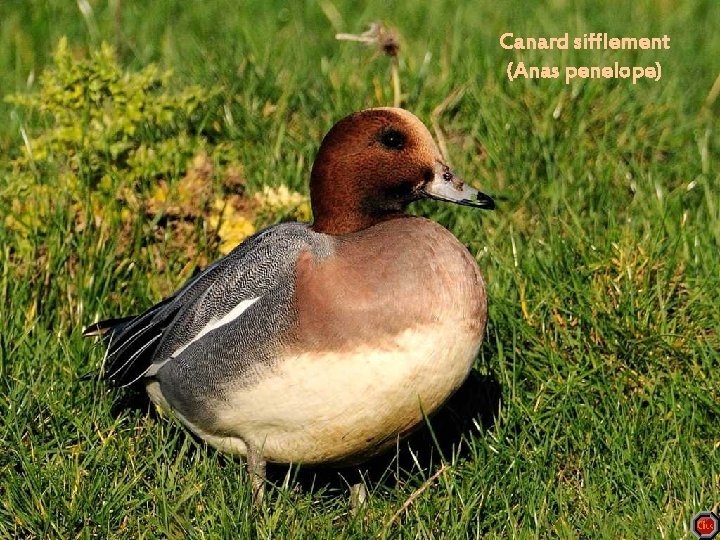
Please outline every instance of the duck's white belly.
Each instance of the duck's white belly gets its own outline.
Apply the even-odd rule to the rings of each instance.
[[[482,340],[475,327],[455,320],[450,324],[438,324],[408,330],[386,342],[382,348],[367,346],[345,353],[305,354],[283,360],[254,386],[237,389],[218,409],[217,435],[202,430],[181,418],[189,427],[210,444],[224,451],[245,454],[248,443],[260,449],[265,459],[274,462],[317,463],[361,459],[392,445],[398,437],[404,435],[442,404],[462,383],[469,372]],[[152,398],[156,400],[159,388],[147,388]]]

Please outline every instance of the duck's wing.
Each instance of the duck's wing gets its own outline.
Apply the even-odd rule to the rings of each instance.
[[[113,386],[129,386],[145,376],[152,376],[165,364],[173,360],[186,348],[214,329],[236,319],[259,298],[281,285],[286,286],[294,274],[294,266],[301,249],[317,250],[313,237],[318,237],[303,223],[285,223],[267,229],[248,239],[225,257],[216,262],[191,279],[174,294],[135,317],[105,321],[93,325],[84,331],[85,335],[104,335],[108,347],[103,368],[103,377]]]

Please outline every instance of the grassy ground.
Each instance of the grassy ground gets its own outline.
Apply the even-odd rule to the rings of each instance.
[[[285,185],[304,194],[312,156],[324,131],[349,111],[393,102],[387,59],[355,44],[335,42],[335,31],[359,32],[379,18],[398,29],[402,42],[400,70],[406,106],[429,122],[431,111],[457,88],[465,89],[440,117],[454,167],[483,190],[498,195],[499,207],[493,214],[423,202],[412,209],[448,226],[475,254],[489,284],[490,324],[473,379],[435,425],[435,437],[423,432],[396,456],[375,462],[368,473],[370,503],[355,516],[348,512],[343,481],[333,472],[296,471],[273,470],[275,484],[260,515],[253,515],[242,465],[205,447],[173,423],[154,414],[143,401],[77,378],[100,365],[102,351],[80,336],[81,327],[95,319],[140,311],[177,286],[195,266],[218,256],[218,244],[203,212],[191,213],[191,228],[168,227],[173,211],[121,214],[128,200],[111,195],[118,185],[149,198],[159,180],[150,173],[128,186],[122,166],[111,175],[111,194],[104,194],[83,170],[75,171],[74,191],[66,188],[67,156],[54,156],[51,167],[18,169],[10,161],[23,155],[23,131],[34,137],[53,127],[52,122],[7,102],[0,105],[0,218],[0,321],[0,538],[394,537],[413,538],[513,537],[684,538],[692,514],[720,505],[720,231],[718,101],[705,105],[718,72],[720,9],[714,1],[612,3],[523,2],[523,9],[493,2],[408,4],[315,2],[289,7],[271,3],[90,1],[85,16],[74,1],[3,2],[0,8],[0,87],[4,94],[34,92],[59,38],[65,35],[74,54],[98,50],[103,38],[118,46],[122,69],[137,72],[152,62],[175,71],[169,86],[179,89],[191,84],[221,88],[206,145],[230,143],[250,201],[265,186]],[[670,35],[670,51],[505,51],[497,44],[500,33],[536,36],[602,31],[619,36]],[[659,60],[664,74],[659,82],[589,80],[566,86],[562,79],[507,82],[505,64],[522,59],[537,65],[645,65]],[[18,199],[35,185],[46,186],[42,220]],[[211,182],[215,194],[230,192],[226,170]],[[172,186],[187,174],[184,160],[165,178]],[[482,413],[475,424],[467,419],[470,412]],[[271,212],[253,223],[279,218]]]

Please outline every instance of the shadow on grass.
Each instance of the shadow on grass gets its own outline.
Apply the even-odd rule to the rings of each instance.
[[[483,375],[473,369],[464,383],[445,405],[424,424],[396,447],[359,465],[338,468],[311,466],[292,466],[268,464],[267,473],[268,482],[281,487],[288,479],[291,488],[304,492],[314,492],[326,497],[347,496],[349,485],[364,482],[370,490],[380,487],[391,489],[421,471],[428,476],[445,461],[453,457],[462,458],[468,455],[468,444],[462,440],[478,433],[478,429],[486,430],[492,427],[499,412],[501,393],[501,387],[493,375]],[[111,411],[113,415],[119,415],[131,410],[141,411],[152,416],[158,414],[143,391],[125,391],[116,396]],[[217,452],[221,463],[235,458]],[[212,447],[206,446],[208,452],[217,453]]]

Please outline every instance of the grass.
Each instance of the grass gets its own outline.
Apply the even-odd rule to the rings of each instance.
[[[288,7],[279,2],[94,2],[84,16],[74,1],[46,0],[42,2],[4,2],[0,10],[0,86],[5,94],[32,91],[61,35],[77,53],[99,49],[102,37],[117,45],[122,66],[136,72],[152,61],[174,70],[173,85],[221,86],[224,100],[214,139],[233,143],[241,162],[248,193],[284,183],[304,194],[314,151],[331,123],[353,110],[393,102],[388,62],[356,44],[335,42],[335,32],[361,32],[375,19],[396,27],[402,39],[400,71],[406,106],[429,123],[432,110],[459,86],[466,90],[440,117],[454,167],[501,202],[493,214],[423,202],[412,209],[448,226],[475,253],[488,282],[491,320],[475,374],[447,414],[398,454],[371,464],[369,504],[356,515],[349,514],[342,480],[333,472],[296,470],[276,470],[266,506],[254,515],[242,464],[206,448],[173,423],[121,393],[78,378],[101,363],[102,351],[80,336],[82,326],[98,318],[138,312],[178,285],[195,264],[165,230],[148,255],[148,239],[162,222],[142,214],[121,234],[120,204],[107,195],[103,228],[93,221],[91,208],[85,228],[77,226],[77,196],[54,188],[49,213],[24,237],[4,226],[0,236],[0,538],[257,537],[264,538],[687,537],[691,515],[720,505],[720,214],[717,117],[720,103],[704,103],[718,74],[720,10],[714,1],[607,3],[525,2],[522,9],[490,2],[417,4],[316,2]],[[604,30],[617,36],[671,35],[670,51],[504,51],[497,38],[506,31],[533,37]],[[660,82],[587,80],[567,87],[562,80],[507,81],[506,62],[522,58],[537,65],[663,64]],[[47,122],[5,102],[0,107],[0,217],[9,217],[18,180],[9,162],[22,151],[21,128],[37,134]],[[62,169],[34,174],[33,183],[57,187]],[[193,254],[210,259],[219,255],[210,241]],[[84,182],[80,199],[89,201],[94,187]],[[483,412],[475,428],[467,411]]]

